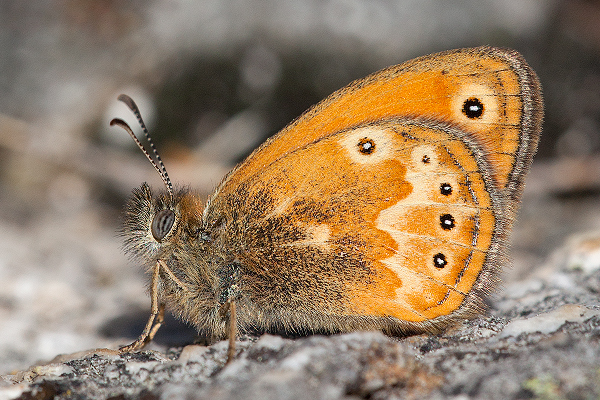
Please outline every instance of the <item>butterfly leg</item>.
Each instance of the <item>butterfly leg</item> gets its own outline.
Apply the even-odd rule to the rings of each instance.
[[[160,261],[156,263],[153,271],[152,282],[150,291],[151,301],[151,314],[142,333],[137,340],[130,344],[122,347],[118,350],[122,353],[124,353],[138,350],[142,348],[151,341],[162,324],[164,320],[164,315],[165,303],[158,303],[158,288],[159,276],[161,265]]]
[[[237,325],[236,306],[235,299],[230,299],[222,305],[219,312],[222,318],[226,318],[228,312],[229,312],[228,325],[228,345],[226,365],[227,364],[232,361],[235,355],[235,350],[237,334]]]
[[[236,309],[236,305],[235,300],[230,300],[230,307],[229,330],[229,338],[227,355],[227,359],[226,364],[233,360],[235,353],[235,346],[237,334],[237,326]]]

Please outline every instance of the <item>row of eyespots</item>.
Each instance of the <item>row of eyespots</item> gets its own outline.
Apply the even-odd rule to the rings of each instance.
[[[461,111],[470,119],[478,119],[483,115],[484,109],[484,105],[478,98],[472,97],[465,100]],[[452,230],[455,226],[455,218],[450,214],[444,214],[440,216],[440,222],[442,230]],[[448,263],[446,256],[442,253],[436,253],[433,258],[433,262],[435,267],[440,269],[445,267]],[[442,183],[440,186],[440,193],[445,196],[452,194],[452,186],[447,183]],[[429,163],[430,158],[425,154],[421,160],[425,163]]]
[[[455,226],[455,221],[454,217],[450,214],[442,214],[440,217],[440,225],[443,230],[452,230]],[[445,267],[448,263],[444,254],[442,253],[436,253],[433,258],[433,263],[435,267],[440,269]],[[452,195],[452,186],[448,183],[442,183],[439,188],[442,195],[447,196]]]
[[[466,100],[463,104],[462,112],[470,119],[478,119],[483,115],[484,109],[483,103],[477,98],[471,97]],[[440,216],[440,223],[443,230],[452,230],[455,226],[455,220],[451,214],[444,214]],[[433,263],[436,268],[444,268],[448,263],[444,254],[442,253],[436,253],[433,258]],[[440,186],[440,192],[442,195],[449,196],[452,192],[452,188],[450,184],[446,183],[442,183]]]
[[[360,153],[364,155],[370,155],[375,151],[376,147],[374,140],[370,138],[366,137],[358,141],[357,146]],[[450,214],[448,213],[440,215],[440,224],[442,229],[448,231],[453,229],[456,225],[454,217]],[[468,117],[467,110],[472,115],[476,114],[478,108],[483,113],[483,107],[477,99],[470,99],[465,102],[464,107],[465,113]],[[433,258],[433,263],[436,268],[444,268],[448,263],[446,256],[442,253],[436,253]],[[439,191],[444,196],[451,196],[453,189],[451,184],[445,182],[440,184]],[[424,164],[428,164],[432,161],[429,155],[426,154],[422,156],[421,160]]]

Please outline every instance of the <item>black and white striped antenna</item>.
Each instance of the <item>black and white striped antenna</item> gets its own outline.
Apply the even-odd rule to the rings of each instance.
[[[133,131],[127,123],[121,119],[115,117],[110,123],[111,126],[116,125],[127,131],[154,167],[161,177],[165,185],[171,199],[174,197],[172,184],[165,167],[147,129],[140,112],[135,102],[128,96],[122,93],[118,98],[121,102],[125,103],[135,115],[143,131],[147,141],[149,144],[156,161],[152,157],[135,135]]]

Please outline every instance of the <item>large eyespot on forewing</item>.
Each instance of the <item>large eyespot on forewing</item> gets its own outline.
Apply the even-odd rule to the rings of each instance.
[[[151,229],[152,234],[155,239],[159,242],[169,233],[173,226],[175,221],[175,214],[172,210],[168,209],[164,209],[156,213],[152,222]]]

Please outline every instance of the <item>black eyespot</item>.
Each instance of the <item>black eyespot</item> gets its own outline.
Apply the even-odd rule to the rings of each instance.
[[[440,268],[440,269],[445,267],[447,264],[448,263],[444,254],[440,253],[437,253],[433,258],[435,268]]]
[[[368,138],[364,138],[359,140],[358,145],[359,151],[364,154],[371,154],[374,152],[375,148],[375,144],[373,140]]]
[[[442,229],[446,230],[450,230],[455,227],[455,221],[452,215],[450,214],[444,214],[440,216],[440,222]]]
[[[440,192],[442,195],[449,196],[451,193],[452,195],[452,187],[450,184],[446,183],[442,183],[440,186]]]
[[[168,209],[164,209],[156,213],[152,222],[151,229],[152,234],[155,239],[160,242],[170,231],[173,226],[175,219],[175,214],[172,210]]]
[[[422,160],[423,163],[428,164],[430,161],[430,157],[427,155],[423,155]]]
[[[462,111],[468,118],[473,119],[480,118],[483,114],[484,110],[484,106],[479,99],[475,98],[469,98],[464,102],[463,106]]]

